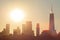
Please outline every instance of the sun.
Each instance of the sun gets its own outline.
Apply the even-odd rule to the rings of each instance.
[[[13,10],[10,12],[10,17],[13,21],[18,22],[23,20],[25,16],[24,11],[17,8]]]

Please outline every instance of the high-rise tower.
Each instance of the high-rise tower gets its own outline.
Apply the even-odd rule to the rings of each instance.
[[[55,28],[54,19],[54,15],[52,7],[51,8],[50,14],[49,25],[49,29],[50,33],[55,34],[56,33]]]
[[[40,28],[39,23],[37,23],[36,28],[36,36],[39,36],[40,32]]]
[[[33,33],[32,28],[32,22],[31,21],[27,21],[25,25],[24,23],[22,26],[22,31],[23,35],[30,36],[34,35],[33,34],[32,31]]]
[[[6,35],[9,35],[10,29],[10,24],[6,24]]]
[[[18,28],[13,30],[13,35],[20,35],[20,29],[21,28],[17,27]]]

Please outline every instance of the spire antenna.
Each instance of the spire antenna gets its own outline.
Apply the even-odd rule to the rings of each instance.
[[[51,5],[50,13],[53,13],[53,5],[52,1],[50,1]]]

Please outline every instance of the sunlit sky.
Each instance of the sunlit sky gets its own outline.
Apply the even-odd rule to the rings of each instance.
[[[43,30],[47,30],[49,25],[49,16],[50,12],[51,2],[53,3],[53,10],[55,17],[55,28],[58,33],[60,30],[60,17],[59,19],[60,15],[60,0],[0,0],[0,31],[4,30],[2,29],[6,27],[5,26],[8,22],[11,26],[10,25],[10,30],[12,33],[12,30],[16,28],[18,25],[21,29],[21,25],[25,23],[27,21],[32,21],[33,25],[33,29],[35,32],[36,24],[36,23],[40,23],[40,30],[42,31]],[[13,9],[18,8],[24,10],[26,16],[23,20],[19,22],[15,22],[11,20],[9,15],[10,15],[11,10],[15,10]]]

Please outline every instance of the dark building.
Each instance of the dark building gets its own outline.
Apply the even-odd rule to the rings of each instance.
[[[49,30],[42,30],[44,31],[40,34],[43,36],[45,36],[50,35],[50,34]]]
[[[6,35],[9,35],[10,29],[10,24],[6,24]]]
[[[22,24],[22,33],[24,36],[26,29],[27,31],[26,26],[25,24]]]
[[[6,28],[4,28],[2,32],[1,31],[2,35],[9,35],[10,33],[9,34],[10,30],[10,24],[6,24]]]
[[[1,33],[1,35],[6,35],[6,30],[5,27]]]
[[[13,31],[13,35],[16,36],[17,34],[17,30],[15,28]]]
[[[40,28],[39,23],[37,23],[36,28],[36,36],[39,36],[40,34]]]
[[[13,35],[20,35],[20,29],[21,28],[17,27],[18,28],[13,30]]]
[[[49,24],[49,29],[52,35],[56,34],[55,26],[54,21],[54,14],[52,8],[51,9],[50,17]]]

